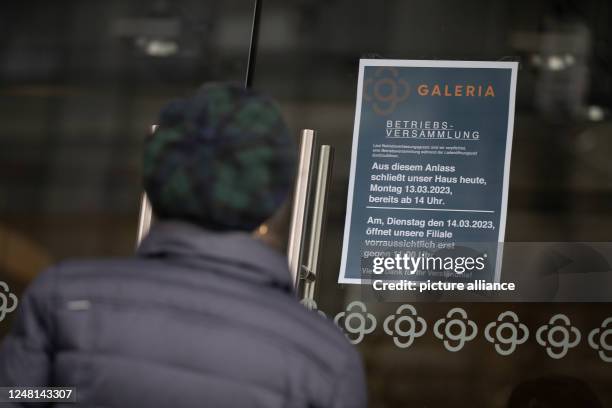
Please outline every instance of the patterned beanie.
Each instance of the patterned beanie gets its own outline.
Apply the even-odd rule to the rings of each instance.
[[[144,143],[144,187],[156,215],[161,219],[178,219],[190,221],[209,229],[220,230],[252,230],[274,214],[284,201],[293,184],[296,154],[295,144],[277,106],[269,97],[235,84],[220,83],[204,85],[193,97],[171,102],[162,109],[156,130]]]

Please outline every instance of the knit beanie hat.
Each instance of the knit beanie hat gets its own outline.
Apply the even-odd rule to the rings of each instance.
[[[156,216],[161,219],[176,219],[189,221],[213,230],[252,230],[274,214],[287,197],[294,180],[296,153],[295,144],[277,106],[270,97],[236,84],[220,83],[204,85],[193,97],[171,102],[162,109],[155,132],[147,138],[144,148],[144,186]]]

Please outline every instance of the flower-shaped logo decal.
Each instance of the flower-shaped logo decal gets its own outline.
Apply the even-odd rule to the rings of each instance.
[[[353,301],[347,306],[345,311],[339,313],[335,316],[334,321],[338,326],[344,330],[349,340],[352,344],[357,344],[361,342],[366,334],[370,334],[375,330],[377,322],[375,317],[370,313],[368,313],[365,304],[359,301]]]
[[[366,102],[372,102],[372,108],[375,113],[380,116],[385,116],[394,112],[399,104],[407,99],[410,93],[410,88],[408,83],[403,79],[399,77],[399,71],[394,67],[378,67],[372,78],[369,78],[364,81],[363,97]],[[384,74],[389,73],[389,75]]]
[[[385,320],[383,326],[384,330],[388,335],[393,336],[393,340],[396,346],[400,348],[407,348],[412,345],[415,339],[422,336],[425,332],[427,328],[427,324],[424,318],[418,316],[416,309],[411,304],[405,304],[397,308],[395,314],[388,316]]]
[[[576,327],[572,326],[569,318],[563,314],[556,314],[550,318],[549,322],[538,329],[536,333],[536,340],[541,346],[545,347],[548,355],[554,359],[561,359],[566,355],[569,349],[578,345],[581,339],[581,333]]]
[[[445,318],[439,319],[434,326],[434,333],[436,337],[443,341],[445,348],[451,352],[456,352],[460,350],[464,347],[465,343],[472,340],[476,337],[478,330],[477,326],[474,321],[468,319],[467,313],[461,308],[453,308],[447,313]]]
[[[529,331],[526,325],[519,322],[518,316],[513,311],[507,311],[499,314],[496,321],[489,323],[485,328],[485,337],[489,342],[493,343],[497,353],[503,356],[507,356],[511,354],[515,351],[517,346],[526,342],[529,336]]]
[[[8,285],[4,282],[0,280],[0,322],[3,321],[7,314],[15,310],[18,304],[18,300],[16,295],[10,292]]]
[[[612,331],[612,317],[609,317],[603,321],[600,327],[594,329],[589,333],[588,340],[588,344],[594,349],[598,351],[598,355],[604,362],[608,363],[612,362],[612,342]]]

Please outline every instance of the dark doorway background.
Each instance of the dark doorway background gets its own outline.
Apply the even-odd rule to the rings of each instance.
[[[19,293],[32,278],[47,266],[68,257],[124,256],[132,254],[135,247],[141,191],[140,158],[141,144],[162,106],[170,100],[191,93],[198,85],[211,80],[245,81],[253,11],[253,1],[137,0],[82,1],[72,0],[49,1],[27,0],[5,4],[0,15],[0,231],[0,280],[8,282],[11,289]],[[11,325],[8,318],[0,324],[0,335]]]

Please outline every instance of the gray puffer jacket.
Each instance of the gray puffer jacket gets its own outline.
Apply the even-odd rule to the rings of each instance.
[[[366,405],[363,371],[359,356],[333,324],[299,305],[291,289],[291,280],[284,256],[244,233],[215,233],[181,222],[161,222],[155,226],[140,247],[137,257],[111,260],[65,262],[45,272],[34,282],[20,302],[16,325],[0,347],[0,386],[75,386],[79,405],[101,407],[270,407],[345,407],[358,408]]]

